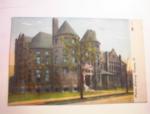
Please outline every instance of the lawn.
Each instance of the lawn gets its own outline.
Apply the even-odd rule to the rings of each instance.
[[[47,93],[31,93],[17,94],[13,94],[9,95],[8,101],[9,103],[13,102],[26,101],[38,100],[45,99],[55,99],[59,98],[74,97],[79,97],[80,95],[80,93],[78,92],[51,92]],[[101,95],[110,94],[114,94],[120,92],[125,92],[125,89],[121,89],[120,88],[116,89],[102,90],[94,91],[90,91],[84,92],[84,96],[95,95]]]
[[[77,92],[51,92],[47,93],[31,93],[17,94],[9,95],[9,97],[8,102],[11,103],[9,102],[22,101],[27,101],[41,99],[46,99],[55,98],[59,98],[70,97],[79,96],[79,93]]]

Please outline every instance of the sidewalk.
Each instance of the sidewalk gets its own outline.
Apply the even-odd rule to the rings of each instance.
[[[50,102],[50,104],[62,102],[69,102],[70,101],[71,102],[75,100],[81,102],[79,101],[83,101],[80,99],[80,96],[75,96],[77,97],[71,97],[57,98],[43,99],[38,100],[37,98],[37,100],[23,101],[16,102],[8,103],[9,106],[24,105],[40,105],[49,104]],[[86,98],[82,100],[98,97],[107,97],[116,95],[120,95],[127,94],[123,91],[116,91],[114,92],[108,93],[104,93],[92,95],[84,95],[84,98]]]

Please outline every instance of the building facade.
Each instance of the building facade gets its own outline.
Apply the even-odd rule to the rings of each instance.
[[[100,51],[100,42],[97,40],[95,31],[91,30],[87,30],[81,39],[80,38],[67,21],[65,21],[59,28],[59,24],[57,18],[53,18],[52,27],[52,35],[42,32],[37,33],[33,38],[27,36],[23,34],[19,35],[15,42],[15,73],[13,77],[13,81],[11,83],[12,86],[9,88],[14,92],[28,92],[61,91],[76,91],[79,89],[80,75],[79,70],[80,72],[79,66],[86,64],[92,65],[94,69],[92,75],[86,76],[85,78],[85,82],[87,86],[92,89],[106,89],[120,87],[125,87],[126,82],[127,72],[126,64],[122,60],[121,55],[117,55],[114,49],[109,52],[104,52]]]
[[[127,70],[127,66],[125,62],[122,61],[121,55],[117,55],[117,54],[113,48],[110,52],[102,52],[101,55],[101,72],[100,79],[101,83],[98,83],[101,85],[98,87],[103,88],[111,88],[126,87]]]

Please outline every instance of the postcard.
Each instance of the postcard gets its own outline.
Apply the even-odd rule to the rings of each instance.
[[[122,103],[126,103],[147,102],[146,82],[144,57],[143,48],[143,35],[142,22],[141,20],[119,19],[83,18],[39,17],[13,17],[11,21],[11,36],[9,70],[9,87],[8,104],[9,106],[32,105],[82,105]]]

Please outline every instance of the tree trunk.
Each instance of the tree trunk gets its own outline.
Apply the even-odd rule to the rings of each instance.
[[[126,73],[126,93],[128,93],[128,79],[127,70]]]
[[[79,65],[79,69],[80,67],[79,72],[79,84],[80,88],[79,86],[80,90],[80,99],[83,99],[84,98],[83,94],[84,88],[84,84],[82,72],[81,65]]]

